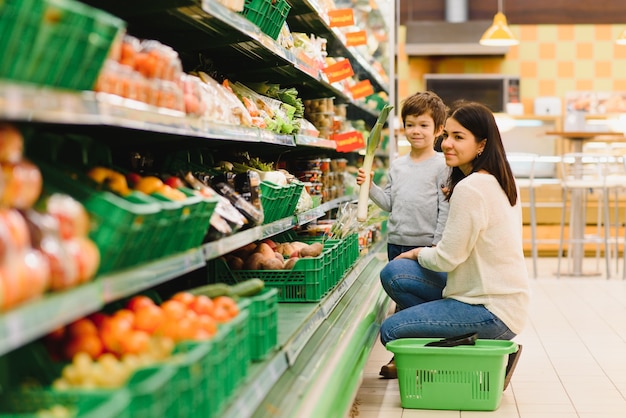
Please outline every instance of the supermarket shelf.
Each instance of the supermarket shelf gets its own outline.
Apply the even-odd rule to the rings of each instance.
[[[296,413],[296,404],[285,405],[291,402],[299,402],[302,397],[294,395],[303,385],[311,389],[327,385],[331,382],[311,381],[302,378],[303,374],[294,369],[304,367],[318,367],[322,370],[326,367],[324,363],[340,356],[350,355],[353,359],[347,362],[351,369],[347,376],[349,387],[340,385],[341,390],[336,390],[332,397],[326,394],[323,402],[316,398],[319,403],[334,403],[342,400],[333,397],[345,398],[343,402],[350,402],[348,390],[356,391],[362,363],[367,356],[354,355],[363,351],[368,353],[372,346],[382,317],[387,311],[388,299],[378,286],[371,286],[378,278],[378,273],[387,259],[383,250],[387,242],[382,241],[373,246],[367,255],[359,259],[333,291],[318,303],[279,303],[279,350],[268,360],[252,365],[248,378],[233,397],[232,402],[221,412],[220,417],[246,418],[256,416],[265,416],[267,410],[279,411],[275,416],[291,416],[332,417],[325,410],[323,414],[314,414],[306,408]],[[323,378],[314,374],[309,370],[304,374],[310,378]],[[334,331],[344,333],[340,338],[328,330],[337,327]],[[286,373],[293,368],[295,373]]]
[[[197,56],[200,51],[210,59],[212,68],[229,77],[240,81],[251,80],[255,81],[262,80],[286,86],[296,86],[301,98],[334,97],[345,103],[371,125],[375,122],[377,114],[367,107],[363,101],[356,101],[339,86],[328,83],[323,73],[308,66],[292,52],[284,48],[243,16],[230,10],[215,0],[181,0],[170,3],[169,8],[163,1],[154,6],[152,1],[140,0],[129,3],[123,0],[81,0],[91,5],[110,12],[127,21],[130,33],[138,37],[158,40],[178,51],[185,62],[193,60],[193,66],[197,66]],[[342,56],[350,59],[360,79],[369,78],[376,91],[387,91],[387,87],[381,77],[355,48],[343,46],[340,50]],[[346,45],[340,32],[330,29],[313,6],[305,0],[290,3],[301,4],[308,12],[309,19],[324,28],[317,34],[329,38],[331,44]],[[298,23],[290,17],[296,12],[290,12],[287,21],[289,25]],[[293,6],[292,11],[302,8]]]
[[[112,274],[99,277],[92,282],[64,291],[47,294],[40,299],[34,300],[0,315],[0,355],[8,352],[46,334],[59,327],[103,308],[105,304],[139,292],[205,266],[206,262],[201,247]]]
[[[95,281],[66,291],[50,294],[17,307],[0,315],[0,356],[29,342],[51,331],[76,319],[98,310],[103,306],[101,281]]]
[[[281,145],[292,147],[296,145],[295,137],[290,135],[279,135],[265,130],[211,122],[187,116],[182,112],[151,106],[144,103],[105,93],[86,92],[73,92],[31,85],[0,81],[0,119],[56,124],[110,126],[162,134],[202,138],[224,141],[249,142]]]
[[[332,55],[341,56],[350,59],[354,72],[362,79],[370,79],[370,80],[376,91],[382,91],[388,93],[388,88],[389,82],[384,80],[363,55],[355,47],[347,47],[344,34],[337,28],[331,28],[326,20],[320,16],[323,10],[316,0],[290,0],[288,1],[292,6],[288,18],[288,23],[291,30],[295,32],[314,33],[318,36],[324,37],[328,40],[328,44],[327,48]]]
[[[106,304],[140,292],[206,266],[206,261],[220,256],[251,242],[267,238],[288,230],[299,224],[309,222],[322,216],[325,212],[338,207],[344,202],[355,198],[349,196],[333,200],[302,214],[279,220],[270,224],[262,225],[204,245],[200,247],[124,270],[99,277],[94,281],[66,291],[50,294],[40,299],[32,301],[0,315],[0,355],[4,354],[79,318],[101,309]]]
[[[221,256],[252,242],[268,238],[289,230],[296,226],[300,226],[310,222],[323,216],[327,212],[338,207],[342,204],[348,201],[354,200],[356,196],[344,196],[328,202],[326,202],[315,208],[288,218],[281,219],[269,224],[258,226],[221,239],[217,241],[207,243],[203,245],[204,259],[209,260]]]
[[[102,283],[103,289],[102,295],[104,303],[108,303],[142,291],[180,276],[189,272],[194,271],[205,266],[206,264],[203,252],[201,248],[197,248],[185,252],[167,257],[116,273],[98,278]]]

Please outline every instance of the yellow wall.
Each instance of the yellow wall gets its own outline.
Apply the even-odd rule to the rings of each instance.
[[[497,73],[521,76],[521,97],[526,114],[532,113],[534,98],[541,96],[557,96],[563,98],[567,92],[591,90],[596,91],[626,91],[626,46],[613,43],[626,25],[584,25],[511,25],[511,29],[520,41],[520,45],[511,47],[505,56],[483,57],[408,57],[404,52],[405,29],[401,27],[399,31],[398,61],[397,65],[398,77],[398,100],[401,101],[409,95],[423,89],[422,75],[426,73]]]

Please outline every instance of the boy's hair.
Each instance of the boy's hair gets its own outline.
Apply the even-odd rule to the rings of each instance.
[[[444,125],[447,115],[447,107],[439,96],[433,92],[429,91],[425,91],[416,93],[405,100],[402,105],[401,116],[403,124],[406,122],[406,116],[413,115],[417,116],[425,114],[430,114],[433,119],[435,125],[435,129]]]

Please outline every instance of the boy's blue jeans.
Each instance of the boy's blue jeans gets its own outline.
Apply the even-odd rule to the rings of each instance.
[[[447,274],[429,270],[420,266],[417,261],[406,259],[398,259],[388,263],[380,273],[382,285],[386,292],[396,303],[400,310],[386,319],[381,326],[381,342],[385,345],[390,341],[401,338],[446,338],[472,332],[478,332],[478,338],[508,340],[516,336],[505,324],[482,305],[472,305],[452,299],[442,297],[442,292],[447,280]]]

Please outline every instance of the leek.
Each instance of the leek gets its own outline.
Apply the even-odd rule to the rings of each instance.
[[[366,153],[362,167],[365,172],[366,178],[364,182],[360,187],[359,194],[357,212],[357,219],[360,223],[366,221],[368,212],[369,193],[370,183],[370,178],[375,152],[380,142],[382,128],[393,106],[385,105],[381,111],[375,124],[368,137],[366,148]]]

